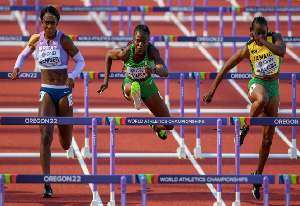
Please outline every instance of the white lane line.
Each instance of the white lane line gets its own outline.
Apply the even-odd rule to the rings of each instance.
[[[300,63],[300,57],[299,59],[298,55],[295,54],[292,50],[287,47],[286,50],[289,55],[299,63]]]
[[[286,136],[277,128],[279,127],[276,127],[275,130],[276,132],[287,145],[291,148],[292,146],[292,142],[290,142]],[[300,153],[300,152],[297,148],[297,154],[299,157]]]
[[[189,159],[199,174],[204,175],[206,174],[204,172],[193,156],[189,150],[186,145],[184,145],[186,154]],[[181,139],[182,139],[178,134],[175,129],[171,130],[170,131],[180,146],[181,144]],[[217,192],[212,184],[208,183],[206,184],[216,199],[217,199]],[[222,205],[227,205],[223,202],[225,201],[222,201]]]
[[[89,175],[90,174],[86,165],[80,151],[75,139],[73,135],[72,140],[72,146],[74,149],[76,155],[78,159],[80,165],[82,169],[84,174],[87,175]],[[98,205],[102,205],[102,201],[97,191],[96,196],[96,198],[98,202]],[[92,192],[93,192],[93,188],[91,183],[89,183],[89,186]]]

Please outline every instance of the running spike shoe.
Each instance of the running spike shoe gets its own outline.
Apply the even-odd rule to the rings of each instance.
[[[260,187],[262,187],[262,185],[260,184],[253,184],[253,187],[252,192],[254,196],[256,199],[260,199],[260,195],[261,195],[260,191]],[[256,173],[252,173],[251,175],[256,175]]]
[[[166,130],[162,130],[158,132],[154,129],[154,125],[149,125],[156,133],[156,134],[159,138],[163,140],[167,139],[167,135],[165,131]]]
[[[242,126],[240,130],[240,147],[242,145],[245,138],[249,130],[250,129],[245,126]]]
[[[44,192],[42,196],[44,198],[50,198],[53,192],[52,188],[51,188],[50,184],[45,184],[44,187]]]
[[[142,109],[141,108],[140,91],[140,86],[138,82],[133,82],[131,86],[131,94],[133,98],[135,107],[138,110]]]

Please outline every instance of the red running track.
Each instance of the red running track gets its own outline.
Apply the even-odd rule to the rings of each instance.
[[[89,205],[92,200],[92,194],[87,184],[53,184],[54,193],[52,199],[42,199],[43,186],[39,184],[5,184],[5,205],[13,206],[20,205]],[[116,174],[197,174],[201,173],[200,168],[206,174],[217,174],[216,159],[199,159],[194,162],[189,159],[176,159],[124,158],[116,160]],[[161,141],[148,126],[117,126],[116,139],[116,153],[164,153],[174,153],[179,144],[176,138],[169,131],[167,141]],[[216,200],[211,190],[205,185],[179,184],[181,185],[148,185],[147,195],[148,205],[185,205],[212,205]],[[18,80],[14,81],[1,79],[0,108],[38,108],[40,80]],[[37,126],[6,126],[2,125],[0,131],[0,140],[1,153],[20,153],[39,152],[39,130]],[[175,72],[200,71],[215,72],[216,68],[197,47],[176,48],[172,47],[170,51],[170,71]],[[132,104],[123,98],[121,88],[122,80],[111,80],[108,89],[101,95],[95,92],[102,80],[91,80],[89,98],[91,108],[133,108]],[[224,80],[218,90],[212,103],[207,105],[201,103],[201,109],[245,109],[248,103],[227,80]],[[0,173],[29,174],[41,174],[41,170],[39,158],[0,158]],[[109,48],[79,46],[79,48],[86,61],[85,71],[104,71],[104,57]],[[94,21],[84,22],[76,22],[61,21],[58,28],[67,34],[88,35],[104,35]],[[269,159],[265,168],[264,174],[299,174],[300,168],[298,160],[282,159]],[[77,159],[53,158],[51,164],[51,174],[83,174],[83,170]],[[145,22],[149,26],[152,35],[184,35],[183,31],[171,21],[153,22]],[[201,144],[203,153],[216,153],[216,132],[213,126],[201,126]],[[12,71],[17,56],[23,48],[17,46],[1,47],[1,71]],[[252,127],[241,149],[241,153],[258,153],[261,137],[261,127]],[[281,109],[291,109],[291,92],[290,80],[280,80]],[[98,126],[98,153],[109,153],[109,126]],[[223,130],[223,153],[234,153],[234,127],[226,126]],[[270,205],[284,205],[284,186],[276,183],[270,186]],[[195,97],[196,89],[194,80],[186,80],[185,85],[185,108],[195,108]],[[254,199],[251,193],[252,185],[241,185],[241,199],[242,205],[262,205],[263,201]],[[127,186],[127,205],[140,205],[140,185],[132,184]],[[74,91],[74,108],[84,108],[84,91],[83,80],[76,80],[76,85]],[[171,108],[180,108],[179,96],[180,92],[178,80],[170,80],[170,100]],[[22,35],[18,25],[15,21],[0,21],[0,25],[5,29],[1,31],[2,35]],[[291,53],[287,53],[283,60],[281,72],[298,72],[298,62],[292,57]],[[195,138],[196,131],[194,126],[185,126],[185,143],[189,151],[193,152],[196,143]],[[276,133],[273,143],[271,153],[275,154],[279,153],[286,154],[289,147]],[[227,206],[235,200],[235,185],[223,185],[222,198]],[[241,174],[249,174],[255,171],[258,159],[241,159]],[[80,150],[84,145],[84,126],[74,126],[74,137]],[[234,159],[223,159],[222,174],[234,174]],[[99,158],[97,174],[109,174],[109,159]],[[98,185],[98,191],[104,205],[109,201],[109,185]],[[292,205],[300,205],[300,190],[299,185],[292,185]],[[237,35],[248,35],[249,22],[238,22],[238,27]],[[151,116],[147,114],[111,114],[108,109],[108,114],[92,114],[89,116]],[[218,35],[218,22],[209,22],[208,35]],[[60,153],[64,152],[61,148],[55,135],[52,147],[52,153]],[[205,80],[201,86],[201,94],[208,92],[213,80]],[[242,61],[238,67],[239,72],[250,72],[248,61]],[[219,52],[217,48],[204,48],[217,62]],[[291,140],[291,127],[278,127],[290,142]],[[33,71],[34,62],[31,57],[21,71]],[[243,79],[234,81],[246,92],[248,81]],[[112,72],[121,72],[122,62],[114,62]],[[231,35],[231,23],[226,21],[224,35]],[[204,116],[242,116],[239,114],[202,114]],[[120,205],[120,187],[116,185],[116,204]],[[229,59],[232,53],[231,48],[225,48],[224,55],[225,60]],[[156,80],[161,93],[164,97],[164,81]],[[281,22],[282,35],[287,35],[287,22]],[[118,35],[119,23],[113,22],[113,35]],[[92,164],[90,159],[84,159],[88,171],[92,172]],[[197,21],[197,34],[202,35],[202,23]],[[34,22],[29,22],[29,31],[32,35],[35,30]],[[293,26],[293,36],[299,36],[299,27]],[[274,6],[272,1],[265,1],[262,6]],[[289,48],[296,55],[300,54],[299,48]],[[184,22],[183,27],[190,31],[190,22]],[[209,1],[209,6],[220,4],[220,1]],[[1,116],[24,116],[24,114],[3,114]],[[159,47],[160,53],[164,58],[165,51],[163,47]],[[138,5],[130,1],[126,1],[124,5]],[[180,127],[175,125],[175,131],[180,135]],[[269,30],[275,30],[272,21],[269,25]],[[82,1],[75,1],[72,5],[82,5]],[[61,1],[62,5],[71,4],[66,1]],[[225,1],[223,5],[230,6],[230,2]],[[201,6],[203,2],[197,0],[197,5]],[[242,7],[245,1],[237,1]],[[37,114],[25,114],[27,116],[37,116]],[[113,1],[113,5],[118,5],[118,1]],[[184,1],[184,5],[189,5],[189,1]],[[195,116],[195,114],[186,114],[186,116]],[[158,5],[153,1],[148,4]],[[5,0],[0,4],[8,4]],[[72,61],[69,66],[75,66]],[[299,140],[296,148],[300,147]],[[83,116],[82,113],[74,116]],[[179,116],[177,113],[171,116]]]

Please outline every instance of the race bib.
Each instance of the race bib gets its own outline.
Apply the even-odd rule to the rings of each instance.
[[[274,55],[262,60],[255,63],[256,73],[258,75],[264,76],[269,75],[277,71],[278,69],[278,65],[276,60],[276,56]]]
[[[133,68],[127,67],[127,74],[133,79],[142,79],[147,77],[147,74],[145,72],[143,67]]]
[[[39,51],[38,60],[39,64],[42,66],[46,67],[50,67],[54,66],[61,65],[60,54],[60,50],[58,49],[54,49],[56,50],[49,50]]]

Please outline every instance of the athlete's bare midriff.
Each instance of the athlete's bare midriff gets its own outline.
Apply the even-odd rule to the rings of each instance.
[[[253,77],[261,79],[267,81],[273,81],[278,80],[279,74],[280,73],[275,73],[275,74],[263,76],[254,74],[253,75],[252,73]]]
[[[41,76],[42,84],[55,85],[65,85],[68,78],[68,76],[67,69],[53,69],[49,70],[45,69],[41,69]]]

